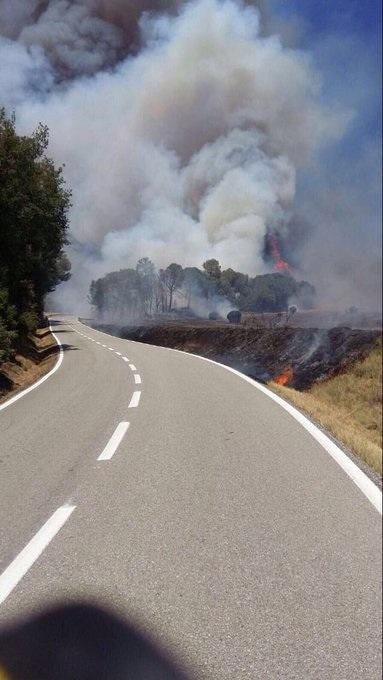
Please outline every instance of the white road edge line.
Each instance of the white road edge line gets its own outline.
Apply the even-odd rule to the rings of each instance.
[[[136,371],[137,369],[134,364],[129,364],[129,366],[132,371]]]
[[[311,421],[296,408],[263,385],[257,382],[233,368],[226,366],[208,358],[178,350],[174,350],[170,348],[162,348],[166,350],[179,352],[213,364],[225,369],[249,383],[255,387],[279,405],[299,422],[326,451],[333,459],[344,471],[376,509],[382,515],[382,492],[372,481],[342,450],[338,445],[334,442]]]
[[[64,505],[59,508],[54,513],[41,528],[11,563],[0,576],[0,604],[4,602],[19,582],[25,575],[69,518],[76,506],[68,505]]]
[[[0,411],[6,408],[33,390],[38,387],[47,380],[58,370],[62,363],[64,354],[61,342],[56,335],[52,330],[50,323],[49,328],[59,348],[59,355],[56,363],[53,369],[32,385],[0,405]]]
[[[102,452],[97,459],[98,461],[103,460],[110,460],[113,456],[122,440],[128,429],[130,424],[129,422],[121,422],[116,428],[113,434]]]
[[[140,399],[141,395],[141,391],[134,391],[130,402],[128,408],[134,408],[138,406]]]
[[[141,376],[137,373],[135,373],[134,376],[135,384],[141,384],[142,382]]]
[[[166,351],[177,352],[190,357],[208,362],[232,373],[243,380],[244,380],[273,400],[286,411],[305,428],[343,470],[355,484],[380,514],[382,514],[382,492],[374,483],[344,452],[344,451],[313,423],[296,408],[263,385],[258,383],[235,369],[205,357],[180,350],[129,340],[130,343],[140,344],[144,344],[150,347],[155,347]],[[98,331],[106,335],[106,333]]]

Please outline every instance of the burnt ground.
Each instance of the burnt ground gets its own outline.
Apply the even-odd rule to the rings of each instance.
[[[331,309],[318,308],[320,309],[299,310],[293,315],[289,316],[288,325],[297,328],[305,328],[309,329],[313,328],[328,329],[341,326],[364,330],[378,330],[382,331],[382,318],[380,312],[345,311],[342,312]],[[254,313],[244,312],[242,316],[245,323],[267,327],[284,326],[286,321],[286,313],[278,315],[274,313]]]
[[[148,322],[139,325],[123,326],[96,323],[87,321],[90,325],[123,338],[181,350],[201,355],[230,366],[261,382],[266,383],[284,376],[283,384],[302,390],[310,388],[313,383],[324,380],[344,371],[353,363],[364,358],[376,344],[381,335],[381,331],[353,329],[345,327],[337,327],[329,329],[288,327],[271,329],[251,327],[245,324],[233,325],[224,322],[204,321],[178,321],[153,324]]]

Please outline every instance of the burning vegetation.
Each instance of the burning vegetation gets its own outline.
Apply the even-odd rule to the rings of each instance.
[[[294,376],[294,372],[293,368],[289,367],[276,377],[274,378],[274,382],[279,385],[288,385],[292,380]]]
[[[278,272],[285,273],[290,271],[290,267],[287,261],[282,256],[279,238],[277,233],[273,233],[267,232],[265,239],[265,249],[264,253],[267,260],[271,260],[273,264],[273,268]]]

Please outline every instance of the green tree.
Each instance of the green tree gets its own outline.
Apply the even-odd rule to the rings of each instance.
[[[209,278],[215,280],[219,280],[221,275],[221,267],[219,263],[216,259],[209,259],[203,263],[203,268]]]
[[[12,354],[13,344],[17,336],[16,327],[16,311],[14,307],[9,304],[8,294],[5,289],[0,288],[0,362],[4,361],[10,358],[11,354]]]
[[[63,250],[67,243],[68,213],[70,205],[70,192],[65,189],[61,168],[56,168],[53,163],[45,154],[48,143],[48,129],[41,124],[31,136],[21,136],[16,133],[14,117],[7,117],[4,110],[0,111],[0,287],[7,291],[8,302],[16,311],[18,331],[22,333],[32,329],[36,324],[43,310],[44,296],[55,288],[58,283],[68,278],[70,266]]]

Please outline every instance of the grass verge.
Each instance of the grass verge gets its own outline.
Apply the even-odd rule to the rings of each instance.
[[[269,388],[307,413],[318,423],[326,429],[337,439],[362,459],[374,470],[382,476],[382,345],[380,341],[376,348],[371,351],[367,358],[351,366],[347,371],[321,383],[314,385],[310,390],[302,392],[270,382]]]

